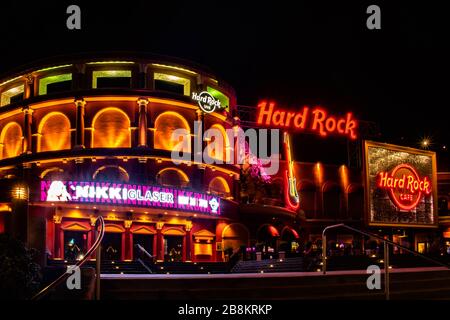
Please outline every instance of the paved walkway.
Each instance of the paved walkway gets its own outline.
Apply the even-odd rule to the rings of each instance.
[[[324,276],[322,272],[281,272],[279,273],[240,273],[218,274],[101,274],[101,279],[107,280],[112,279],[203,279],[212,278],[219,279],[248,278],[273,278],[296,277]],[[390,269],[390,273],[399,273],[422,272],[441,271],[450,270],[444,267],[421,267],[419,268],[406,268]],[[365,270],[347,270],[343,271],[328,271],[325,276],[338,275],[350,275],[367,274]],[[384,273],[384,269],[380,270]]]

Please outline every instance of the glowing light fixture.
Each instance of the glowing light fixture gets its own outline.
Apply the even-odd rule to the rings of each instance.
[[[17,184],[19,185],[15,185],[12,190],[12,195],[13,199],[20,200],[27,200],[28,198],[28,187],[22,184]]]

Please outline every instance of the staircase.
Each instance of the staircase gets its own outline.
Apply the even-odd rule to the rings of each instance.
[[[258,261],[254,260],[244,261],[240,261],[232,268],[231,273],[262,273],[285,272],[296,272],[305,271],[307,266],[305,264],[306,262],[304,258],[288,258],[284,259],[269,259]]]
[[[192,262],[159,262],[151,266],[153,272],[161,274],[221,274],[229,272],[229,267],[227,263],[215,262],[207,263],[209,262],[198,262],[200,263]]]
[[[275,300],[292,299],[299,300],[322,299],[381,300],[385,299],[384,290],[384,275],[381,276],[382,290],[368,290],[366,283],[368,275],[363,270],[357,271],[331,272],[325,276],[319,272],[272,274],[244,274],[200,275],[180,275],[176,276],[154,275],[142,275],[137,278],[119,279],[106,275],[102,277],[102,299],[110,300],[131,299],[143,300],[147,299],[166,300],[234,300],[238,299],[259,301],[264,300]],[[408,269],[393,270],[390,276],[390,284],[391,300],[422,299],[432,300],[437,299],[450,299],[450,271],[442,268],[418,268],[406,270]]]
[[[121,261],[101,260],[101,274],[146,274],[151,273],[138,261]],[[70,264],[62,260],[51,260],[48,262],[48,266],[53,267],[62,267],[66,268]],[[96,268],[96,262],[91,260],[85,263],[83,267]]]

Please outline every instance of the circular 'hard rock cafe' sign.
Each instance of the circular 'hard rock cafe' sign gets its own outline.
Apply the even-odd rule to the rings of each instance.
[[[390,172],[382,172],[378,173],[378,177],[377,184],[379,188],[387,189],[389,193],[389,197],[398,208],[402,210],[408,211],[416,208],[423,195],[428,195],[432,192],[431,182],[428,177],[420,178],[416,170],[411,166],[407,164],[402,164],[397,166]]]
[[[214,98],[210,93],[206,91],[203,91],[199,93],[193,92],[192,95],[192,100],[197,101],[200,108],[203,112],[207,113],[211,113],[219,109],[223,108],[220,101],[219,100]]]

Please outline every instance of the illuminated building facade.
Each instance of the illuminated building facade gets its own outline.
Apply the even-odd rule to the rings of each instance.
[[[319,240],[324,226],[341,222],[357,227],[364,227],[365,209],[364,180],[361,169],[354,169],[344,165],[325,165],[320,162],[297,162],[293,160],[292,143],[288,133],[283,131],[280,170],[266,182],[261,175],[252,176],[250,167],[231,164],[207,164],[195,160],[197,142],[213,159],[225,161],[231,144],[225,131],[241,127],[234,90],[212,74],[190,63],[173,59],[154,57],[137,58],[104,56],[100,58],[77,57],[34,66],[2,79],[0,85],[0,186],[4,191],[0,197],[0,232],[11,232],[39,251],[43,265],[46,259],[73,259],[87,250],[93,242],[95,217],[102,214],[106,221],[106,234],[102,245],[103,255],[110,260],[132,260],[136,258],[135,244],[139,244],[159,261],[208,262],[221,262],[226,260],[229,253],[245,247],[249,258],[255,251],[264,251],[267,256],[281,252],[301,252],[306,242]],[[356,123],[352,114],[339,118],[329,117],[323,109],[311,110],[312,130],[323,136],[334,132],[356,140]],[[225,143],[222,150],[208,148],[211,140],[201,138],[195,131],[194,121],[201,121],[205,129],[214,128],[221,134]],[[333,240],[338,244],[356,246],[361,253],[365,242],[353,235],[336,233]],[[198,102],[205,95],[213,97],[222,108],[212,110],[200,108]],[[172,151],[182,151],[190,156],[190,160],[173,163]],[[293,114],[291,120],[300,128],[308,110]],[[275,109],[267,109],[267,125],[276,120]],[[185,135],[174,141],[172,135],[175,129],[184,129]],[[281,122],[274,127],[282,127],[288,122]]]

